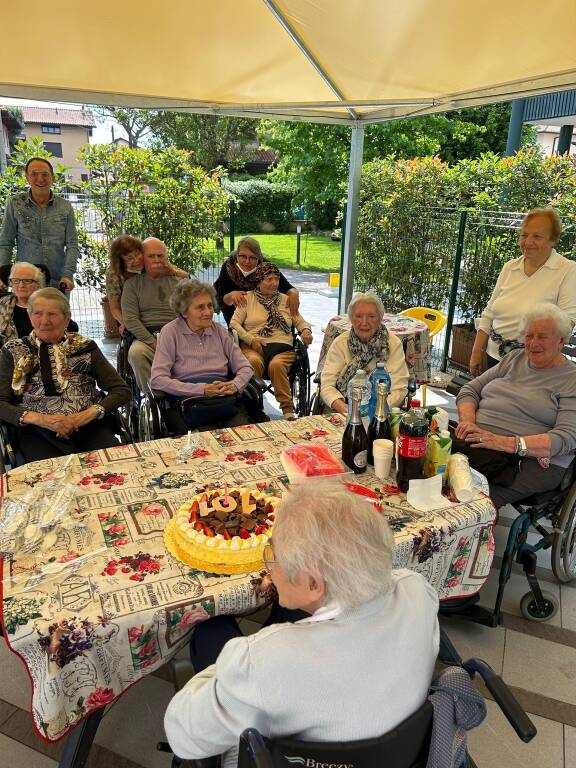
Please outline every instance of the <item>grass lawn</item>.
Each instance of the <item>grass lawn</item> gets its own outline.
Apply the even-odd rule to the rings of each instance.
[[[338,272],[340,268],[340,256],[341,242],[333,241],[326,237],[309,234],[302,234],[301,239],[300,268],[304,270],[311,270],[329,272]],[[281,268],[298,268],[296,262],[296,233],[280,234],[243,233],[236,235],[236,244],[240,238],[249,234],[259,241],[266,258]]]

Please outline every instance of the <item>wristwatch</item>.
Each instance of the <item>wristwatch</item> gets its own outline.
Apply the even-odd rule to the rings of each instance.
[[[515,453],[521,457],[527,456],[528,450],[524,438],[519,436],[515,436],[516,444],[516,448]]]

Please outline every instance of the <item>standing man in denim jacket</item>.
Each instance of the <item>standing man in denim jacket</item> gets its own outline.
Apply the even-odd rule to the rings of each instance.
[[[63,282],[69,290],[73,288],[73,278],[79,253],[78,240],[73,210],[70,204],[62,198],[53,194],[51,188],[54,182],[54,172],[50,161],[40,158],[32,158],[26,165],[25,172],[30,188],[27,192],[18,194],[8,200],[0,234],[0,266],[11,264],[14,244],[17,246],[16,261],[26,261],[37,265],[44,264],[50,271],[52,287],[57,287]]]

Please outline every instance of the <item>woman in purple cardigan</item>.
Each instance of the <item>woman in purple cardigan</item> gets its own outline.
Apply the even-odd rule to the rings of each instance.
[[[163,327],[159,336],[153,363],[150,383],[153,390],[164,392],[172,405],[165,417],[170,431],[182,434],[189,429],[209,429],[248,422],[247,416],[239,406],[238,394],[245,388],[253,374],[252,368],[226,329],[212,320],[217,306],[215,291],[211,285],[193,279],[179,282],[170,299],[170,305],[179,316]]]

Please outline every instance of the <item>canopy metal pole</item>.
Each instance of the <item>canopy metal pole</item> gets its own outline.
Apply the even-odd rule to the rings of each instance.
[[[521,137],[526,99],[515,99],[512,103],[512,110],[509,125],[505,155],[511,156],[520,149],[521,141]]]
[[[344,313],[352,297],[354,285],[354,266],[356,246],[357,225],[359,205],[361,176],[364,142],[364,125],[357,125],[352,128],[351,147],[350,152],[348,190],[344,241],[343,260],[341,272],[342,276],[339,303],[339,315]]]

